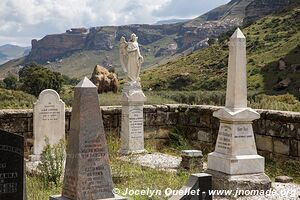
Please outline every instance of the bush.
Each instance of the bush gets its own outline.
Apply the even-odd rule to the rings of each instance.
[[[13,74],[9,74],[6,78],[3,79],[4,84],[4,88],[7,89],[13,90],[17,89],[18,82],[18,78],[14,75]]]
[[[21,69],[19,73],[20,81],[22,84],[21,89],[26,92],[34,95],[37,97],[40,93],[42,91],[45,89],[51,89],[55,90],[59,93],[61,91],[63,83],[63,78],[61,74],[57,72],[54,72],[42,66],[35,64],[30,64]]]
[[[49,140],[46,138],[45,140],[46,144],[43,151],[41,155],[41,162],[38,166],[38,170],[39,169],[41,173],[41,177],[43,181],[46,186],[50,184],[50,183],[54,183],[57,186],[59,186],[62,174],[64,169],[65,151],[65,141],[62,139],[59,143],[55,145],[51,145],[49,144]]]
[[[260,94],[260,95],[255,96],[251,99],[250,100],[250,105],[252,108],[261,109],[281,110],[290,111],[300,112],[300,103],[294,95],[289,94],[274,96],[269,96],[264,94]]]

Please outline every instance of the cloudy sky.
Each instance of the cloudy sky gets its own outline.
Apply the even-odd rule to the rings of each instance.
[[[31,39],[39,39],[48,34],[61,33],[72,27],[88,27],[108,25],[118,25],[138,23],[147,23],[151,24],[160,20],[173,19],[181,19],[194,18],[220,5],[227,3],[230,0],[0,0],[0,45],[7,44],[15,44],[23,46],[30,46]]]

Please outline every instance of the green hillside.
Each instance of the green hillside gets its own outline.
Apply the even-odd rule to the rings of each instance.
[[[289,92],[300,98],[300,31],[300,7],[296,7],[291,10],[284,11],[264,18],[255,22],[247,27],[243,27],[242,30],[247,39],[248,83],[248,89],[254,91],[269,94],[283,94]],[[233,32],[233,30],[220,36],[219,41],[205,49],[197,51],[188,56],[183,57],[169,62],[154,69],[144,71],[142,75],[142,83],[145,89],[160,90],[224,90],[226,86],[226,79],[228,55],[228,39]],[[285,88],[275,89],[274,86],[279,82],[286,79],[290,79],[291,83]],[[280,70],[278,65],[280,59],[285,60],[286,68]]]

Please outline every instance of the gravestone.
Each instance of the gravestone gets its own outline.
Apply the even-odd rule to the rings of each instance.
[[[24,181],[24,137],[10,133],[0,130],[0,200],[22,200],[25,198]]]
[[[214,189],[229,189],[236,190],[237,188],[247,190],[256,189],[267,190],[271,187],[270,180],[264,173],[264,157],[257,155],[255,140],[252,127],[252,121],[259,118],[260,116],[257,112],[252,109],[247,107],[247,73],[246,66],[246,39],[240,29],[237,29],[230,39],[229,52],[229,58],[227,84],[226,99],[225,107],[213,113],[214,116],[220,119],[220,124],[218,136],[216,144],[215,151],[208,155],[208,168],[207,173],[212,174],[213,178],[213,185]]]
[[[75,86],[75,90],[72,108],[70,130],[67,149],[66,163],[62,191],[62,195],[51,196],[49,200],[94,200],[111,198],[116,199],[120,199],[113,194],[113,184],[109,162],[108,151],[103,124],[102,116],[99,104],[97,89],[95,85],[87,78],[85,77],[79,84]]]
[[[120,154],[126,154],[141,153],[145,152],[144,145],[144,126],[143,109],[144,101],[147,99],[141,89],[140,83],[135,83],[129,82],[124,85],[123,93],[121,98],[122,106],[122,111],[121,134],[121,145]]]
[[[53,145],[59,143],[59,141],[65,137],[65,103],[60,99],[59,94],[55,91],[51,89],[46,89],[41,92],[37,101],[34,105],[33,112],[33,132],[34,140],[33,151],[33,155],[30,155],[30,161],[36,161],[40,159],[40,155],[42,152],[45,145],[45,141],[46,137],[49,141],[49,144]]]
[[[121,100],[122,104],[122,111],[121,134],[121,147],[119,151],[120,154],[126,154],[141,153],[145,152],[144,145],[144,129],[143,106],[146,98],[142,90],[139,76],[143,59],[142,55],[140,54],[139,45],[137,41],[138,37],[133,33],[129,41],[127,43],[124,37],[122,37],[119,45],[120,57],[121,66],[126,74],[126,82],[123,88]]]

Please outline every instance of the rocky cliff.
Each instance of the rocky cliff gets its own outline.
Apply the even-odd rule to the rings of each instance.
[[[66,31],[65,33],[46,36],[40,40],[32,40],[32,50],[23,63],[17,62],[13,63],[11,62],[5,66],[0,66],[0,77],[1,75],[1,68],[8,70],[13,66],[23,65],[27,62],[35,61],[39,63],[50,63],[48,67],[71,76],[81,77],[91,71],[88,67],[100,64],[104,66],[108,63],[118,68],[120,66],[118,60],[117,49],[119,40],[121,36],[129,37],[132,32],[136,33],[139,38],[140,48],[145,58],[145,62],[143,66],[159,65],[166,57],[177,55],[180,53],[186,55],[200,48],[208,47],[207,39],[212,38],[217,38],[223,32],[233,27],[243,25],[243,19],[247,23],[289,6],[294,2],[299,2],[300,0],[231,0],[228,4],[218,7],[203,15],[192,20],[186,22],[171,24],[154,25],[140,24],[121,26],[111,26],[93,27],[89,29],[81,28],[74,28]],[[73,74],[75,64],[77,68],[76,74]]]

